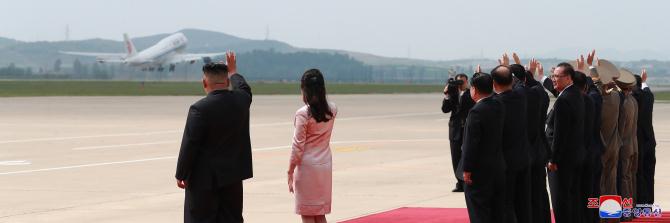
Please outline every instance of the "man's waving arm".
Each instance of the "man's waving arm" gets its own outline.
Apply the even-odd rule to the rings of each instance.
[[[228,76],[231,83],[232,89],[238,91],[242,91],[249,95],[249,99],[251,100],[252,94],[250,86],[247,83],[243,76],[238,73],[237,74],[236,60],[236,56],[234,52],[230,51],[226,53],[226,59],[228,70]]]

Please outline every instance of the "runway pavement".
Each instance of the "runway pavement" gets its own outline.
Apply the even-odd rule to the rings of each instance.
[[[0,222],[182,222],[183,208],[183,191],[177,188],[174,176],[177,155],[188,106],[200,97],[39,97],[35,98],[0,98],[0,218]],[[339,106],[331,147],[334,155],[333,213],[327,216],[330,221],[340,221],[404,206],[425,207],[465,207],[463,194],[450,192],[455,182],[451,168],[447,136],[449,115],[440,113],[441,94],[415,94],[411,95],[334,95],[329,98]],[[251,131],[254,167],[254,178],[244,182],[244,215],[247,222],[298,222],[300,217],[293,213],[293,197],[288,191],[286,180],[294,113],[302,104],[299,96],[255,96],[252,107]],[[669,177],[670,164],[664,161],[670,157],[665,145],[670,141],[670,104],[656,103],[654,121],[659,146],[657,148],[656,203],[670,208]]]

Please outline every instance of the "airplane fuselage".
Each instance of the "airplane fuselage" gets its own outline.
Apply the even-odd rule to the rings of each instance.
[[[196,61],[201,60],[206,63],[213,57],[226,54],[225,52],[213,53],[204,53],[190,54],[184,52],[188,42],[188,40],[183,33],[178,32],[167,36],[148,48],[138,52],[128,35],[124,33],[124,40],[127,52],[126,54],[116,53],[82,52],[76,52],[60,51],[64,54],[84,56],[95,56],[98,63],[122,63],[134,67],[139,67],[143,70],[148,70],[152,71],[157,68],[158,71],[163,71],[163,65],[169,65],[168,71],[173,71],[177,63],[187,63],[192,64]]]
[[[146,49],[139,52],[135,55],[132,55],[125,59],[126,63],[132,66],[148,67],[157,66],[168,62],[168,59],[175,55],[183,52],[187,45],[188,39],[181,33],[175,33],[161,40],[154,45]]]

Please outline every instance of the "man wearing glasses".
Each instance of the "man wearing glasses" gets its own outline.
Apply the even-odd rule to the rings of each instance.
[[[579,191],[579,168],[582,164],[585,155],[584,140],[584,102],[580,92],[573,84],[573,79],[576,74],[573,67],[567,63],[561,63],[556,68],[551,76],[554,89],[559,93],[556,101],[548,117],[547,124],[547,136],[551,149],[550,159],[547,168],[549,172],[549,181],[551,192],[551,199],[554,209],[556,223],[580,222],[580,210],[581,198],[577,192]]]

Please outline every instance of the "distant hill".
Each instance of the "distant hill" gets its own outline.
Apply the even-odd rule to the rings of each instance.
[[[56,59],[62,58],[66,61],[70,62],[74,60],[74,57],[61,54],[57,51],[75,51],[108,52],[120,52],[124,49],[120,42],[100,39],[88,39],[90,40],[72,41],[67,41],[49,42],[45,41],[33,42],[17,42],[13,44],[0,45],[0,64],[5,64],[14,63],[18,66],[22,66],[41,67],[48,66],[53,63]],[[94,58],[89,58],[88,61],[94,61]]]
[[[49,42],[45,41],[31,42],[22,42],[0,37],[0,65],[12,63],[22,66],[45,66],[45,64],[50,64],[58,58],[62,59],[64,63],[69,63],[76,58],[80,58],[80,60],[90,62],[94,60],[93,58],[78,57],[60,54],[58,51],[106,52],[115,53],[125,53],[125,48],[122,41],[99,39],[94,39],[70,41],[59,41]],[[254,40],[241,38],[218,32],[193,29],[185,29],[178,31],[185,34],[189,40],[187,51],[195,53],[202,52],[223,52],[227,50],[233,50],[239,52],[247,52],[255,50],[268,50],[273,49],[279,52],[294,52],[299,50],[286,43],[272,40]],[[131,37],[137,48],[140,50],[147,48],[170,34],[159,34],[155,35],[135,38]]]
[[[597,53],[601,58],[605,58],[609,60],[622,61],[653,60],[670,60],[670,53],[665,51],[651,50],[622,50],[607,48],[602,49],[597,49]],[[573,48],[562,48],[553,50],[540,55],[539,56],[547,57],[560,58],[575,58],[579,54],[586,54],[588,51],[588,49],[581,50],[577,50]]]
[[[12,39],[1,37],[0,38],[0,47],[2,47],[8,45],[16,44],[18,41]]]
[[[223,52],[227,50],[233,50],[240,53],[249,52],[256,50],[270,50],[283,53],[306,52],[344,54],[372,66],[422,66],[438,68],[448,68],[457,64],[462,64],[462,60],[448,61],[438,61],[402,58],[393,58],[364,53],[339,50],[298,48],[284,42],[273,40],[255,40],[242,38],[219,32],[195,29],[180,30],[189,40],[187,51],[192,53],[213,52]],[[4,38],[0,38],[0,66],[11,63],[15,63],[19,66],[27,66],[42,67],[52,63],[58,58],[62,59],[64,64],[69,64],[77,58],[84,62],[94,62],[93,58],[81,57],[61,54],[57,51],[109,52],[114,53],[125,53],[125,48],[123,42],[114,40],[96,39],[69,41],[59,41],[49,42],[45,41],[33,42],[22,42]],[[130,37],[139,50],[145,49],[171,34],[169,33],[140,37]],[[488,63],[493,63],[493,60],[475,60],[466,64]]]
[[[487,71],[497,65],[497,61],[490,59],[466,59],[442,61],[386,57],[367,53],[327,49],[313,49],[296,47],[284,42],[273,40],[258,40],[242,38],[220,32],[195,29],[185,29],[178,31],[185,34],[189,41],[186,51],[192,53],[235,51],[241,54],[252,56],[249,60],[254,62],[253,67],[257,72],[252,74],[260,79],[278,78],[271,73],[282,73],[286,79],[290,79],[299,69],[320,64],[329,68],[343,77],[337,80],[371,81],[436,82],[443,83],[447,76],[457,73],[471,73],[478,64],[482,65],[483,70]],[[59,51],[103,52],[118,53],[125,53],[125,46],[121,40],[92,39],[69,41],[49,41],[27,42],[0,37],[0,68],[5,67],[12,63],[17,67],[24,67],[36,74],[53,73],[55,61],[60,60],[63,68],[62,75],[72,70],[76,59],[92,70],[103,70],[97,73],[132,73],[125,68],[106,65],[97,65],[94,58],[60,54]],[[670,62],[642,60],[616,63],[634,70],[649,68],[661,75],[670,74]],[[551,65],[565,60],[555,58],[573,58],[574,50],[561,49],[540,56],[553,59],[540,59],[549,71]],[[598,53],[608,58],[625,60],[625,55],[644,55],[663,58],[661,54],[643,51],[635,52],[626,52],[604,49]],[[139,37],[134,37],[130,34],[132,39],[139,51],[148,47],[171,33]],[[302,58],[302,61],[288,60],[281,57],[287,53]],[[356,68],[350,72],[336,69],[337,66],[351,66]],[[181,71],[197,73],[197,63],[193,69],[185,68]],[[355,75],[369,75],[364,78]],[[274,61],[261,61],[270,58]],[[318,61],[308,60],[317,57]],[[339,61],[331,64],[328,61]]]
[[[293,52],[298,50],[287,43],[271,40],[254,40],[241,38],[219,32],[194,29],[185,29],[178,31],[183,33],[188,38],[189,42],[187,50],[191,52],[222,52],[229,49],[239,52],[246,52],[254,50],[266,50],[273,49],[280,52]],[[149,36],[132,39],[136,46],[140,49],[146,48],[156,43],[161,39],[166,37],[171,34],[160,34]]]

